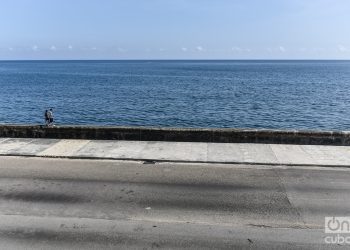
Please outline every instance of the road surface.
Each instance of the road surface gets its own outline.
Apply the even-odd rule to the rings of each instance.
[[[325,244],[324,216],[350,216],[350,168],[291,167],[238,165],[164,163],[146,164],[135,162],[100,160],[83,160],[13,157],[1,156],[0,161],[0,249],[177,249],[236,249],[346,249],[349,245],[335,244]]]

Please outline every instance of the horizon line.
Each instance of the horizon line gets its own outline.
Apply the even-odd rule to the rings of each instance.
[[[261,59],[0,59],[0,62],[15,61],[350,61],[350,57],[349,59],[263,59],[259,58]]]

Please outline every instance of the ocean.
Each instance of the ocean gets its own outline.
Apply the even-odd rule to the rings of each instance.
[[[350,61],[0,61],[0,123],[15,124],[44,124],[44,109],[53,108],[56,124],[67,125],[92,125],[190,127],[243,128],[292,129],[350,130]]]

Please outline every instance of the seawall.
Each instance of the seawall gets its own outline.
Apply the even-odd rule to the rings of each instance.
[[[49,127],[38,125],[0,125],[0,137],[23,138],[43,138],[66,139],[81,139],[104,140],[122,140],[145,141],[167,141],[190,142],[236,143],[254,143],[277,144],[292,144],[315,145],[335,145],[350,146],[350,132],[346,131],[309,131],[287,130],[267,130],[245,129],[225,129],[205,128],[201,129],[191,128],[166,128],[144,127],[127,127],[73,126],[61,126]]]

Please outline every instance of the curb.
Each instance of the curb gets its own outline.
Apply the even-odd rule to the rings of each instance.
[[[224,162],[216,161],[200,161],[178,160],[157,159],[153,159],[147,158],[148,159],[140,158],[129,158],[107,157],[75,156],[65,156],[43,155],[17,154],[1,154],[0,152],[0,156],[20,157],[35,158],[69,159],[82,160],[107,160],[144,162],[145,164],[162,163],[183,163],[206,164],[230,164],[235,165],[268,166],[272,166],[303,167],[321,167],[344,168],[350,168],[350,165],[344,165],[322,164],[306,164],[284,163],[272,163],[250,162],[228,161]]]

